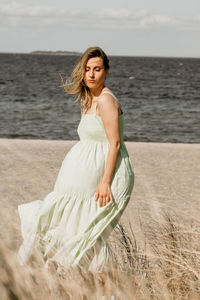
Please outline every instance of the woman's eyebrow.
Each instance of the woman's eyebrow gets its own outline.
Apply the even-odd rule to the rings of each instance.
[[[94,68],[101,68],[103,66],[97,66],[99,65],[92,67]],[[86,66],[86,68],[90,68],[90,66]]]

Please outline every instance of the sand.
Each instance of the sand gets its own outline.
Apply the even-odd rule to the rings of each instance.
[[[135,175],[135,182],[134,187],[130,201],[121,219],[121,221],[127,224],[130,222],[136,235],[141,231],[141,223],[149,222],[147,216],[150,215],[157,219],[162,217],[163,211],[168,211],[176,213],[180,216],[198,218],[200,211],[200,144],[160,143],[132,142],[125,142],[128,150]],[[62,161],[69,150],[77,141],[28,140],[16,139],[0,139],[0,190],[1,212],[5,218],[1,218],[0,225],[4,227],[6,218],[7,224],[11,223],[15,224],[17,229],[17,239],[20,235],[20,226],[17,209],[19,204],[40,199],[41,201],[53,189],[58,172],[61,166]]]

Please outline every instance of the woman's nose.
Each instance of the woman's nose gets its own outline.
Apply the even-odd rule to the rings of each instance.
[[[94,71],[92,70],[90,70],[89,76],[92,77],[94,77]]]

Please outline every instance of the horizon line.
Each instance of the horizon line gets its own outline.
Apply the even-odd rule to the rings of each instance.
[[[177,56],[171,55],[173,56],[159,55],[142,55],[134,54],[136,55],[124,54],[107,54],[108,56],[113,57],[144,57],[155,58],[153,57],[162,58],[189,58],[200,59],[200,55],[199,57],[195,56]],[[9,52],[0,51],[0,54],[25,54],[40,55],[33,52],[51,52],[56,54],[56,52],[65,52],[72,53],[73,56],[73,53],[77,53],[77,54],[74,55],[78,56],[78,52],[79,53],[81,54],[82,53],[77,51],[63,50],[32,50],[34,51],[26,52],[13,52],[7,51]],[[61,54],[57,54],[58,56]],[[41,55],[46,55],[44,54],[43,54]],[[47,54],[48,56],[48,53]],[[64,57],[64,54],[63,55]],[[70,57],[70,54],[69,55]]]

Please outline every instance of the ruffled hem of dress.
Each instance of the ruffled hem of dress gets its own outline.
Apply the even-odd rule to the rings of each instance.
[[[117,224],[120,217],[129,200],[129,196],[120,200],[118,199],[112,203],[110,201],[106,206],[99,208],[99,201],[95,201],[95,197],[87,194],[78,193],[71,190],[63,194],[54,191],[47,195],[43,201],[39,200],[19,205],[18,209],[21,221],[21,227],[22,235],[24,240],[19,250],[18,255],[20,263],[25,264],[31,256],[33,248],[42,241],[43,247],[43,256],[47,265],[49,261],[55,261],[63,266],[73,266],[82,265],[83,262],[97,271],[101,269],[103,262],[101,249],[103,245],[106,247],[105,242],[109,235]],[[80,221],[83,215],[88,216],[87,220],[91,220],[86,223],[85,220]],[[76,228],[72,228],[72,233],[69,227],[76,223]],[[51,252],[55,253],[52,257],[48,257]],[[93,262],[102,261],[98,264]],[[99,239],[103,241],[98,244]],[[92,255],[94,259],[92,264]]]

